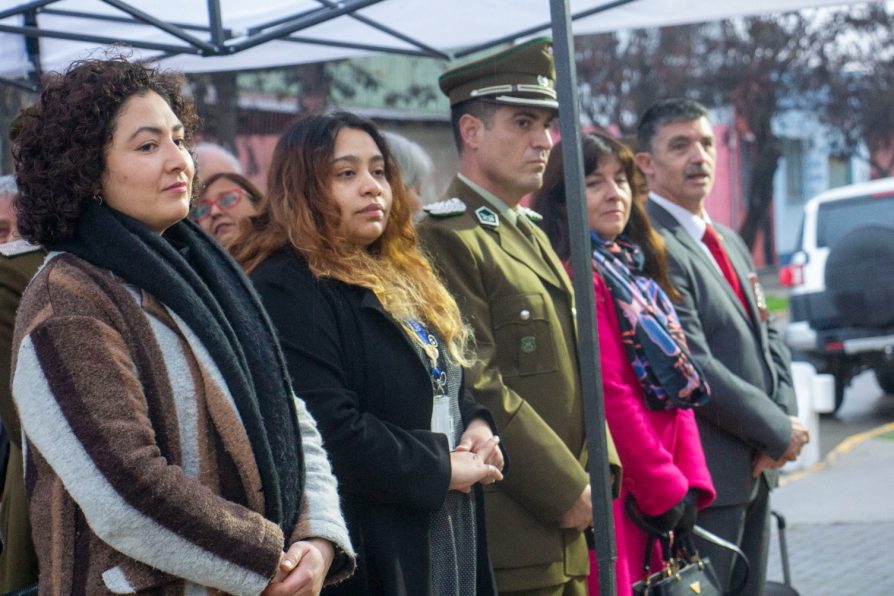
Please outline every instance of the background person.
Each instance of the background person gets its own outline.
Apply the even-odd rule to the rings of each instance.
[[[233,244],[238,259],[246,268],[278,330],[295,387],[317,419],[341,486],[348,526],[358,550],[358,573],[351,579],[326,591],[332,594],[359,595],[364,594],[461,596],[494,593],[493,577],[487,555],[479,484],[502,480],[503,459],[490,415],[464,392],[460,364],[466,362],[467,332],[454,302],[418,251],[404,188],[382,136],[372,123],[350,113],[306,117],[286,129],[275,148],[269,178],[270,194],[260,214]]]
[[[194,170],[187,142],[197,121],[192,107],[180,94],[183,78],[119,58],[76,62],[63,74],[45,76],[37,104],[23,111],[11,136],[21,194],[17,206],[21,235],[54,251],[22,297],[16,324],[12,387],[26,442],[26,476],[34,541],[40,562],[40,593],[125,593],[147,591],[189,594],[204,586],[230,593],[310,594],[351,572],[353,561],[332,475],[312,419],[293,394],[274,332],[246,278],[220,248],[188,220]]]
[[[242,221],[257,214],[259,205],[263,199],[263,194],[253,183],[242,175],[228,172],[219,172],[204,181],[204,185],[198,199],[194,202],[190,216],[203,229],[210,234],[222,245],[226,247],[236,236]]]
[[[16,219],[13,204],[18,191],[14,176],[9,175],[5,176],[0,176],[0,244],[6,243],[15,240],[17,236]]]
[[[18,192],[14,176],[2,176],[0,180],[0,231],[5,232],[6,243],[0,244],[0,411],[5,437],[8,441],[6,459],[2,467],[5,471],[2,494],[0,498],[0,537],[3,547],[0,557],[0,593],[12,592],[38,583],[38,561],[31,538],[31,529],[24,481],[21,430],[10,388],[10,367],[16,313],[23,291],[44,260],[47,253],[38,246],[19,239],[12,204]]]
[[[399,168],[410,210],[414,216],[420,214],[423,206],[426,202],[422,196],[423,185],[429,178],[433,172],[434,166],[431,158],[428,154],[420,145],[401,135],[392,132],[384,131],[383,135],[388,145],[390,151]]]
[[[620,498],[614,502],[618,594],[630,594],[632,584],[642,579],[647,534],[627,511],[626,500],[632,499],[641,515],[656,529],[675,532],[677,539],[690,532],[696,518],[696,508],[706,506],[715,496],[692,409],[708,399],[709,391],[692,359],[668,293],[675,294],[668,277],[663,239],[652,229],[640,196],[634,196],[638,175],[632,151],[615,139],[596,133],[582,136],[587,208],[593,251],[593,277],[606,417],[624,469]],[[544,216],[541,224],[561,259],[570,267],[570,244],[561,142],[551,154],[542,186],[530,205]],[[651,570],[655,572],[666,566],[657,547],[652,549]],[[590,593],[598,593],[598,574],[591,563]]]
[[[679,97],[656,102],[643,114],[639,122],[637,164],[645,174],[650,192],[646,208],[653,224],[665,239],[671,282],[681,295],[675,305],[693,357],[711,386],[712,399],[695,414],[717,495],[715,502],[699,514],[699,522],[704,528],[740,546],[749,559],[751,570],[743,594],[759,594],[763,592],[769,539],[769,492],[777,483],[776,469],[797,458],[810,436],[796,417],[797,405],[791,378],[789,353],[771,321],[748,249],[735,232],[711,220],[703,204],[713,185],[716,144],[706,108],[697,102]],[[734,571],[732,551],[696,539],[700,552],[710,557],[726,590],[739,584],[744,570],[739,564]]]
[[[425,207],[429,215],[419,224],[419,234],[474,332],[478,358],[466,372],[473,395],[495,415],[503,442],[521,473],[507,475],[506,481],[486,491],[488,539],[500,593],[549,594],[585,594],[589,565],[584,531],[593,523],[577,353],[573,290],[567,275],[544,233],[533,224],[536,214],[518,206],[524,196],[540,188],[552,142],[550,128],[557,109],[554,66],[550,41],[542,37],[445,71],[438,83],[450,100],[453,128],[460,156],[460,171],[447,190],[446,201]],[[618,464],[610,439],[608,445],[612,464]],[[613,467],[614,479],[619,482],[618,467]]]
[[[237,157],[230,151],[221,145],[206,141],[197,143],[194,148],[195,164],[197,173],[201,180],[206,181],[217,174],[222,173],[227,173],[244,174],[243,167]]]

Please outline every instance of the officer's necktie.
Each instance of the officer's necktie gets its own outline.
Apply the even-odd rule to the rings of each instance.
[[[516,221],[516,226],[529,241],[534,242],[533,233],[525,216],[519,214]]]
[[[522,233],[534,246],[539,252],[539,244],[534,236],[533,229],[534,224],[525,216],[520,213],[516,221],[516,226]]]
[[[701,241],[708,247],[724,277],[731,287],[741,303],[746,313],[750,313],[746,298],[743,291],[742,287],[729,258],[722,244],[722,240],[712,225],[708,223]]]

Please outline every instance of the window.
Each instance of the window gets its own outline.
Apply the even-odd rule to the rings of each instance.
[[[804,170],[806,147],[806,140],[791,138],[787,138],[783,140],[783,154],[785,161],[785,181],[786,201],[789,203],[799,204],[803,202],[805,198]]]
[[[847,185],[853,182],[851,173],[850,160],[846,155],[830,155],[828,159],[828,188],[834,188]]]
[[[817,248],[831,247],[841,238],[854,229],[871,224],[879,224],[894,225],[894,193],[889,192],[877,195],[860,197],[831,201],[821,204],[817,213],[816,242]]]

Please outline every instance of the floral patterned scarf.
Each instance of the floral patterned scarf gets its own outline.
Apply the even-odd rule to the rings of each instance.
[[[677,315],[669,298],[656,281],[646,275],[642,269],[644,257],[640,248],[623,235],[608,243],[591,231],[594,270],[601,274],[613,298],[618,316],[625,351],[643,390],[647,406],[654,410],[667,410],[674,407],[687,408],[703,405],[710,397],[709,387],[700,370],[690,355],[685,337]]]

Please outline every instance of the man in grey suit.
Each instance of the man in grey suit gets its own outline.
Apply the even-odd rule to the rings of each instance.
[[[742,547],[749,559],[751,568],[743,594],[756,595],[763,593],[769,535],[769,492],[776,484],[778,467],[797,458],[810,436],[797,418],[789,355],[770,319],[748,249],[734,231],[711,221],[703,204],[713,185],[716,144],[706,108],[694,101],[680,98],[660,101],[646,111],[639,122],[637,163],[646,177],[650,191],[647,209],[654,226],[665,239],[672,281],[683,298],[675,305],[692,352],[707,377],[713,396],[708,404],[695,410],[703,446],[717,492],[717,500],[699,515],[698,525]],[[704,541],[698,541],[699,552],[710,557],[727,591],[743,582],[744,566],[736,564],[731,552]]]

